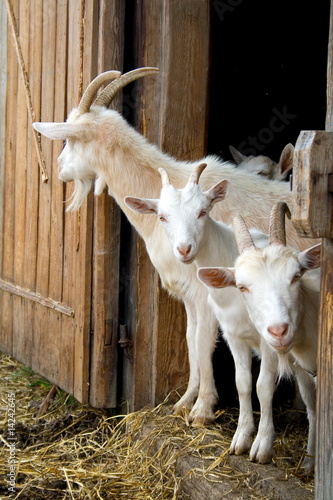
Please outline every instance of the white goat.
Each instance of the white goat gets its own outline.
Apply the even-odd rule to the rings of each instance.
[[[235,235],[231,227],[210,218],[209,213],[214,204],[225,199],[229,182],[224,179],[204,193],[198,184],[199,177],[206,164],[201,164],[194,170],[186,186],[182,189],[175,189],[170,183],[165,171],[160,169],[163,181],[163,185],[159,199],[145,199],[134,197],[126,197],[125,202],[128,206],[139,213],[157,215],[167,235],[175,255],[181,262],[188,263],[193,261],[198,268],[215,265],[212,262],[233,265],[238,253]],[[250,319],[242,296],[236,289],[218,290],[210,288],[206,298],[211,307],[204,304],[206,312],[205,317],[211,321],[212,312],[223,332],[223,336],[229,346],[235,362],[236,384],[239,395],[240,411],[238,426],[230,448],[230,452],[240,454],[249,450],[254,426],[251,402],[251,371],[252,349],[259,353],[268,351],[263,357],[263,363],[270,372],[273,382],[277,371],[276,357],[270,351],[262,340]],[[256,442],[260,442],[260,450],[251,450],[251,459],[265,463],[270,461],[272,456],[272,444],[259,432]],[[252,230],[252,236],[259,246],[268,245],[268,237],[257,230]],[[259,390],[258,396],[261,403],[263,396]],[[265,428],[263,420],[260,427]],[[199,364],[205,363],[204,358]]]
[[[145,241],[149,255],[161,278],[163,286],[184,303],[187,315],[187,337],[190,366],[190,376],[187,390],[175,407],[175,412],[180,412],[183,407],[192,408],[189,418],[198,422],[214,420],[213,407],[217,397],[213,376],[213,370],[209,360],[215,345],[216,327],[215,318],[209,323],[205,313],[199,305],[206,303],[206,293],[197,279],[195,265],[184,266],[176,260],[169,245],[162,242],[167,237],[156,218],[143,218],[128,208],[124,202],[124,197],[129,194],[141,197],[158,196],[160,191],[160,176],[157,169],[163,167],[176,187],[184,185],[193,167],[201,162],[181,162],[162,152],[132,128],[118,112],[107,109],[116,93],[128,83],[144,75],[156,73],[156,68],[142,68],[119,76],[118,72],[111,71],[99,75],[87,88],[78,107],[72,110],[65,123],[34,123],[34,129],[51,139],[66,140],[66,144],[58,160],[60,179],[66,182],[74,181],[74,191],[69,209],[77,211],[95,182],[95,194],[100,194],[106,186],[133,225]],[[213,155],[204,159],[208,166],[203,176],[203,186],[211,186],[223,177],[229,179],[233,187],[225,203],[219,205],[220,210],[213,209],[214,216],[227,222],[241,209],[244,217],[250,217],[252,226],[267,231],[268,224],[263,214],[268,213],[273,202],[280,199],[292,204],[290,189],[286,184],[263,180],[259,183],[256,178],[234,169],[230,163],[223,163]],[[291,238],[296,248],[304,248],[310,243],[299,238],[295,230],[290,226]],[[95,95],[104,82],[115,79],[102,91],[94,102]],[[197,354],[200,350],[206,360],[203,366],[199,365]]]
[[[263,454],[266,458],[271,454],[274,430],[271,407],[277,370],[280,377],[294,374],[296,378],[301,395],[306,406],[309,423],[309,431],[307,455],[303,462],[304,468],[311,469],[314,463],[315,439],[315,381],[317,350],[317,328],[319,309],[320,274],[318,268],[320,264],[320,244],[300,253],[286,246],[284,213],[289,211],[286,203],[278,203],[271,211],[270,246],[261,249],[257,249],[242,217],[236,218],[234,224],[238,245],[241,255],[237,258],[234,268],[206,268],[198,270],[198,277],[215,291],[211,296],[214,301],[220,291],[229,286],[243,298],[250,318],[262,338],[261,347],[267,346],[262,353],[261,367],[257,387],[261,408],[261,418],[257,437],[252,446],[250,454],[251,458]],[[247,434],[251,431],[252,423],[248,423],[248,430],[245,425],[243,432]],[[248,384],[246,397],[249,402],[251,388]],[[215,301],[215,307],[219,309],[219,302]],[[250,404],[246,411],[250,411]]]
[[[294,149],[293,145],[289,143],[284,148],[282,152],[278,163],[275,162],[268,157],[262,155],[254,156],[253,155],[247,156],[240,152],[232,146],[229,146],[230,152],[237,165],[237,168],[251,174],[254,174],[268,179],[281,181],[285,179],[288,173],[293,167],[293,157]]]

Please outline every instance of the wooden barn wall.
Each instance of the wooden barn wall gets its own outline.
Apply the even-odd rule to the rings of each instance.
[[[110,320],[118,308],[117,283],[113,283],[110,265],[117,276],[118,256],[112,245],[111,231],[117,234],[119,223],[119,211],[113,208],[112,200],[105,195],[95,200],[90,195],[78,213],[65,213],[65,202],[70,196],[72,187],[58,181],[57,158],[62,148],[62,143],[41,138],[41,147],[49,180],[43,183],[33,136],[32,121],[63,121],[71,108],[77,104],[82,91],[96,74],[106,68],[122,66],[123,22],[122,2],[116,2],[65,0],[52,1],[30,0],[23,2],[15,0],[1,2],[2,14],[9,13],[7,44],[6,136],[4,154],[3,239],[0,291],[1,295],[1,320],[0,347],[85,403],[90,398],[94,404],[114,406],[116,402],[116,373],[110,366],[110,349],[114,347],[113,333]],[[114,292],[114,299],[110,299],[110,283]],[[104,34],[113,32],[112,40]],[[7,42],[2,31],[2,41]],[[31,105],[27,104],[29,92]]]
[[[7,74],[0,87],[5,90],[5,141],[2,153],[4,186],[2,218],[3,234],[0,286],[1,317],[0,350],[10,354],[82,401],[97,407],[112,407],[125,399],[130,410],[162,401],[169,392],[178,389],[184,391],[188,376],[185,315],[182,305],[171,299],[160,286],[158,277],[151,265],[142,240],[133,231],[126,240],[119,209],[106,193],[96,199],[91,194],[77,213],[66,213],[66,202],[73,188],[58,181],[57,160],[63,144],[42,137],[40,144],[48,180],[43,179],[31,121],[63,121],[78,101],[82,92],[95,75],[107,69],[130,69],[143,65],[159,66],[159,78],[147,78],[123,93],[123,111],[129,110],[134,125],[152,141],[178,158],[187,159],[201,158],[205,151],[209,40],[209,0],[194,0],[183,2],[146,0],[135,3],[118,0],[60,0],[56,2],[41,0],[1,0],[2,21],[7,18],[7,34],[1,31],[2,47],[6,47]],[[126,248],[129,257],[124,270],[125,276],[119,278],[120,248]],[[118,348],[119,328],[132,344],[132,350]],[[118,303],[125,286],[126,305]],[[121,110],[121,97],[116,99],[115,107]],[[124,311],[119,325],[119,309]]]

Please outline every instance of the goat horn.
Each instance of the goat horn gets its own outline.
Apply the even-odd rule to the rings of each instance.
[[[290,220],[291,216],[290,211],[288,205],[284,202],[278,202],[273,205],[271,210],[269,232],[270,244],[276,244],[286,246],[286,241],[285,218],[285,213]]]
[[[250,233],[242,216],[238,215],[233,218],[233,225],[237,246],[240,254],[244,252],[247,249],[256,248],[253,241],[252,237]]]
[[[88,112],[90,108],[92,101],[100,87],[107,81],[120,77],[121,72],[117,71],[107,71],[100,74],[90,83],[82,96],[79,104],[78,109],[81,114]]]
[[[158,68],[150,67],[142,67],[144,68],[139,68],[124,74],[117,80],[109,84],[100,94],[95,101],[94,104],[95,105],[108,107],[119,90],[126,86],[128,84],[142,77],[147,75],[154,74],[160,70]]]
[[[193,183],[198,184],[199,180],[200,177],[203,171],[206,167],[207,165],[206,163],[202,163],[195,167],[190,176],[188,183]]]
[[[159,168],[158,170],[161,176],[162,180],[162,187],[170,185],[170,181],[167,173],[163,168]]]

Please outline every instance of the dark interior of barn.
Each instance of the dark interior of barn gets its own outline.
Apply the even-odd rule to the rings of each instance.
[[[326,75],[330,1],[325,0],[315,5],[298,1],[266,2],[262,0],[242,1],[212,2],[211,19],[211,79],[208,136],[208,152],[218,154],[226,160],[231,159],[228,144],[243,150],[244,154],[268,155],[277,162],[281,151],[288,142],[295,143],[301,130],[323,130],[325,126],[326,100]]]
[[[265,155],[277,162],[284,146],[290,141],[294,146],[301,130],[324,130],[326,109],[326,76],[330,2],[326,0],[310,7],[299,0],[292,2],[269,2],[262,0],[242,1],[212,1],[211,18],[211,69],[207,153],[220,155],[224,160],[232,160],[229,150],[230,144],[246,155]],[[235,404],[236,391],[232,384],[226,389],[226,381],[230,384],[231,378],[222,375],[233,370],[233,362],[224,341],[219,341],[214,355],[215,378],[220,397],[220,407]],[[275,405],[287,404],[293,399],[294,389],[292,382],[283,381],[275,394]],[[258,404],[255,397],[253,403]]]

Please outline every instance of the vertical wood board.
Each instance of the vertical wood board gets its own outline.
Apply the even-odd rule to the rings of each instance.
[[[120,223],[120,209],[106,191],[94,200],[93,264],[92,333],[91,351],[90,402],[93,406],[102,407],[117,407],[117,381],[118,343],[119,279]],[[97,73],[112,69],[122,70],[123,64],[124,36],[125,7],[124,3],[118,0],[112,3],[102,0],[99,6],[99,23],[97,32],[91,33],[95,38],[94,44],[91,45],[93,52],[99,52]],[[121,110],[119,97],[113,105],[116,109]]]
[[[315,500],[325,500],[332,496],[333,486],[333,444],[332,440],[333,430],[333,393],[332,389],[333,375],[333,238],[331,233],[330,238],[322,239],[322,264],[321,299],[319,328],[317,397],[316,452],[315,475]],[[333,0],[331,0],[330,13],[330,26],[327,67],[327,103],[326,122],[325,126],[327,131],[333,132]],[[330,185],[330,194],[327,190],[326,199],[322,201],[327,207],[332,204],[333,192],[333,184]],[[327,217],[332,217],[328,210]]]

